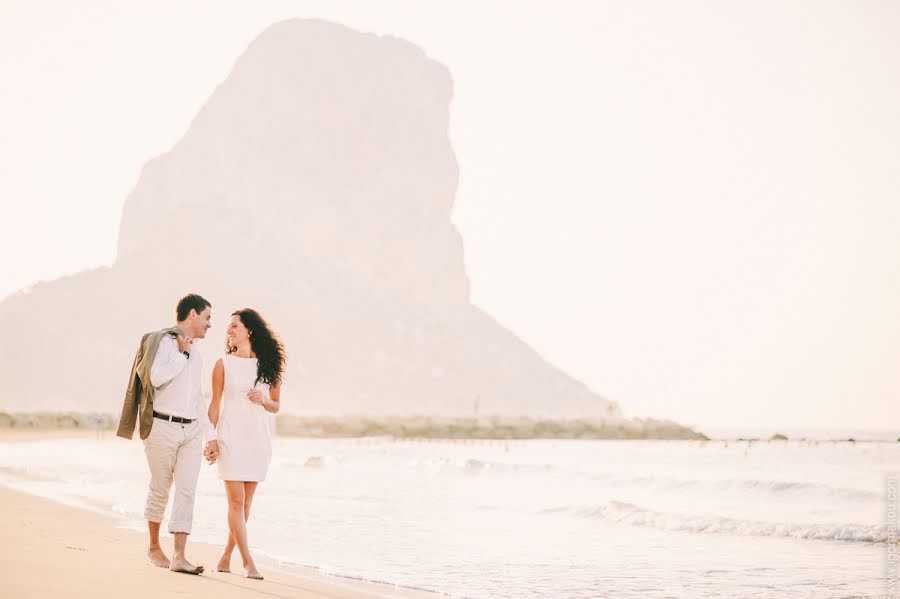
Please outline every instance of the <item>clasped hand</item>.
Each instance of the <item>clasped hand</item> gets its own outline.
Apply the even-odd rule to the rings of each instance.
[[[216,440],[208,441],[203,451],[203,457],[211,464],[215,463],[217,459],[219,451],[218,449],[218,445]]]
[[[255,389],[251,389],[247,394],[248,399],[253,403],[258,404],[264,406],[265,397],[263,395],[259,390]]]

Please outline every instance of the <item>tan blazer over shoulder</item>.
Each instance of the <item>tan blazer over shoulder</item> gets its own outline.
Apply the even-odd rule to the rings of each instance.
[[[133,363],[123,405],[117,432],[117,436],[132,440],[136,424],[139,420],[140,437],[145,440],[150,433],[153,423],[153,405],[154,389],[150,380],[150,374],[152,365],[159,347],[160,342],[165,335],[175,336],[184,334],[177,326],[145,334],[142,338]]]

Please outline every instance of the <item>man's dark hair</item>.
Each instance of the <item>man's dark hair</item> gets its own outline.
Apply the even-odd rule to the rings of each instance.
[[[192,308],[199,314],[207,307],[211,307],[210,302],[201,296],[196,294],[188,294],[180,299],[176,307],[176,317],[178,322],[184,321],[188,316]]]

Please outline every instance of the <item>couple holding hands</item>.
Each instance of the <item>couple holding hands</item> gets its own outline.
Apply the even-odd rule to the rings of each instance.
[[[249,551],[246,523],[258,484],[265,480],[272,452],[269,414],[280,410],[280,389],[285,367],[284,345],[257,311],[248,308],[232,313],[227,330],[224,355],[216,361],[212,373],[212,397],[208,409],[201,390],[202,358],[192,343],[203,338],[210,327],[211,303],[195,293],[181,297],[176,307],[176,326],[144,334],[134,360],[116,435],[130,440],[137,425],[143,443],[151,478],[144,513],[149,532],[148,556],[154,565],[182,573],[201,574],[205,567],[192,565],[185,557],[186,538],[191,532],[195,492],[200,469],[202,438],[207,439],[201,455],[211,464],[216,463],[227,494],[229,535],[216,569],[228,573],[234,548],[239,549],[246,578],[262,579]],[[173,482],[176,490],[168,527],[175,540],[173,557],[170,561],[159,544],[159,533]]]

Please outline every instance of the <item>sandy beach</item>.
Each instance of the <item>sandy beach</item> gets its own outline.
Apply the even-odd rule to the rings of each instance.
[[[194,597],[209,596],[221,599],[251,597],[357,599],[378,597],[433,598],[440,595],[379,584],[329,577],[311,569],[306,573],[295,567],[287,574],[284,567],[270,560],[257,557],[257,562],[266,579],[262,581],[247,580],[237,573],[227,574],[213,571],[220,548],[213,545],[188,542],[188,558],[197,564],[204,564],[208,571],[200,576],[177,574],[152,566],[146,558],[146,539],[144,534],[117,527],[114,519],[0,486],[0,528],[3,532],[0,547],[0,559],[6,570],[2,596],[12,598],[80,597],[98,599],[126,594],[131,597],[155,597],[173,595]],[[64,436],[89,436],[95,433],[2,431],[0,441],[25,442]],[[171,556],[173,538],[163,534],[163,549]],[[239,559],[235,558],[233,568],[239,567]]]

